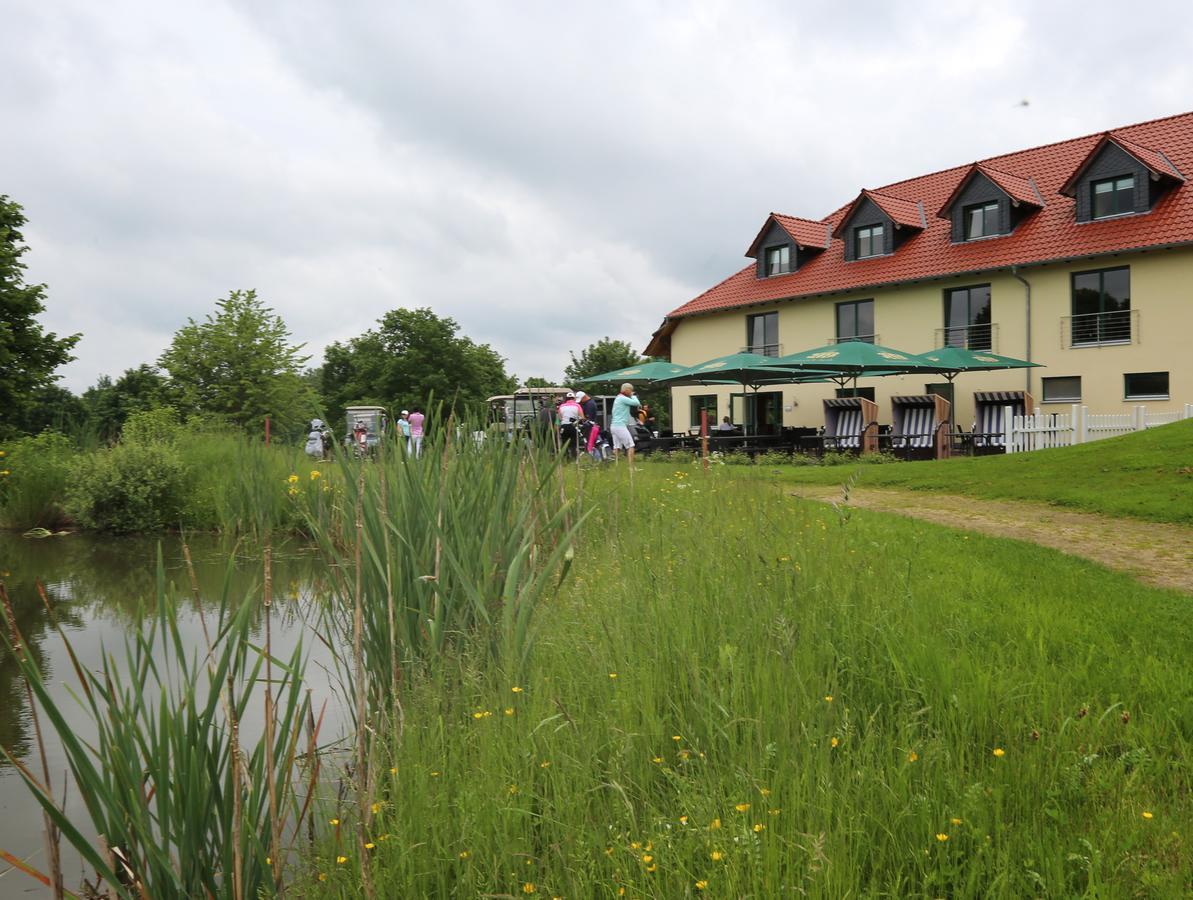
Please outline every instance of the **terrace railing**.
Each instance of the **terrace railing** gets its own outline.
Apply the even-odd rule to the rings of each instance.
[[[1063,349],[1114,344],[1128,344],[1138,340],[1139,322],[1139,310],[1114,310],[1103,312],[1066,316],[1061,318],[1061,341]]]
[[[976,351],[998,352],[998,327],[997,323],[943,327],[935,330],[935,345],[936,349],[952,347]]]

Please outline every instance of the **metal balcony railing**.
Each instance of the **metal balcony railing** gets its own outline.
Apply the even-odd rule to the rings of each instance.
[[[1138,338],[1138,310],[1115,310],[1098,313],[1083,314],[1061,317],[1061,336],[1063,349],[1114,344],[1130,344]]]
[[[977,351],[997,352],[998,332],[998,323],[979,324],[938,328],[935,332],[935,348],[951,347]]]
[[[856,335],[840,335],[832,337],[825,341],[826,344],[832,344],[853,341],[857,341],[875,344],[880,344],[879,334],[858,334]]]
[[[744,346],[740,348],[740,352],[758,354],[773,357],[777,357],[783,355],[782,344],[778,343],[771,344],[751,345]]]

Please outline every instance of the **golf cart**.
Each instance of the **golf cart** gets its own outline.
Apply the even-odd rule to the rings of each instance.
[[[388,429],[389,420],[386,408],[378,406],[351,406],[345,408],[346,420],[346,434],[344,440],[345,446],[349,448],[357,455],[362,457],[375,455],[377,447]]]

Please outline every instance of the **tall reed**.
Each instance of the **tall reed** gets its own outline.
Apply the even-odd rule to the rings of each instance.
[[[230,597],[227,579],[211,631],[205,648],[187,648],[178,620],[179,604],[174,592],[166,587],[164,566],[159,552],[156,608],[142,628],[127,638],[121,656],[107,654],[98,673],[82,669],[69,639],[58,629],[74,667],[94,738],[78,734],[34,662],[18,654],[22,672],[60,743],[90,820],[86,826],[68,819],[37,776],[6,752],[56,827],[108,888],[120,896],[245,898],[276,893],[285,857],[310,811],[295,789],[300,775],[300,735],[310,706],[302,682],[305,655],[301,642],[287,660],[275,660],[251,642],[250,633],[260,611],[254,603]],[[265,736],[247,740],[240,727],[251,705],[259,701],[261,676],[268,666],[277,696],[277,707],[267,709]],[[91,836],[100,835],[104,850],[96,850]]]

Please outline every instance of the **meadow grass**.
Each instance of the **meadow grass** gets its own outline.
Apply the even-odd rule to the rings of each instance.
[[[1127,516],[1154,521],[1193,524],[1193,420],[1186,420],[1137,433],[1075,446],[1018,454],[859,467],[858,486],[922,490],[989,498],[1033,501],[1115,516]],[[839,469],[810,466],[782,467],[782,479],[794,484],[839,484],[844,480]]]
[[[1193,808],[1193,636],[1187,596],[1143,587],[1130,578],[1045,549],[878,514],[801,502],[784,488],[724,468],[709,474],[649,465],[630,478],[623,467],[582,476],[569,493],[590,513],[576,548],[573,578],[535,613],[534,650],[525,669],[509,673],[480,647],[438,657],[404,687],[405,728],[390,739],[365,854],[377,896],[771,896],[866,897],[1178,896],[1190,885]],[[360,892],[359,851],[329,835],[311,866],[311,893],[353,897]]]

